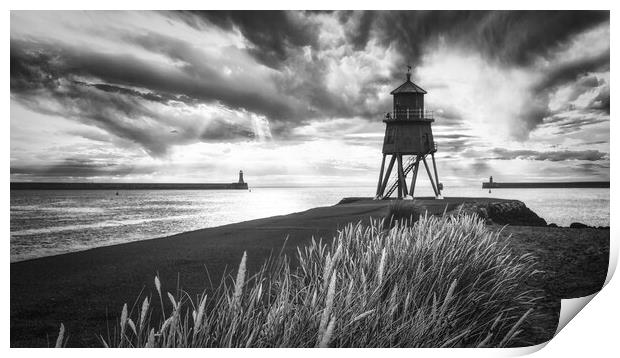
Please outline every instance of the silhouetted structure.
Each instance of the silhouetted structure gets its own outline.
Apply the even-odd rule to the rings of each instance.
[[[387,113],[384,120],[386,127],[383,148],[383,155],[376,195],[376,199],[384,199],[390,197],[396,190],[399,200],[409,195],[413,197],[420,163],[424,165],[436,197],[441,199],[441,191],[444,187],[439,182],[434,155],[437,149],[433,137],[431,125],[434,121],[433,112],[424,110],[424,96],[427,92],[412,82],[410,70],[406,75],[406,82],[391,92],[393,96],[393,112]],[[434,174],[434,179],[426,159],[427,155],[431,156]],[[407,175],[412,171],[411,188],[407,189]],[[390,186],[390,177],[395,166],[395,176]],[[387,156],[391,156],[387,169],[384,173]]]

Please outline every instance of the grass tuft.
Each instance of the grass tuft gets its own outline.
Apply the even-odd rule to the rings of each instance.
[[[64,336],[65,331],[65,327],[63,323],[61,323],[60,326],[59,330],[59,334],[56,341],[55,346],[55,348],[60,348],[64,347],[65,343]]]

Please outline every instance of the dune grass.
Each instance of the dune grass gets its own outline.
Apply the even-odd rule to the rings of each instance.
[[[268,260],[257,273],[250,275],[246,268],[246,254],[242,257],[236,276],[224,279],[211,296],[203,295],[194,301],[186,294],[174,295],[162,291],[159,279],[155,277],[156,292],[131,311],[124,305],[118,326],[112,338],[102,339],[104,346],[125,347],[498,347],[529,344],[520,338],[521,329],[532,316],[539,292],[523,290],[523,282],[535,272],[535,260],[529,255],[515,257],[498,239],[498,233],[490,231],[476,215],[458,215],[454,217],[421,216],[415,223],[397,224],[385,229],[382,222],[373,221],[368,225],[350,224],[329,242],[313,240],[309,246],[297,248],[297,254],[290,257],[281,254]],[[154,305],[162,313],[155,318]]]

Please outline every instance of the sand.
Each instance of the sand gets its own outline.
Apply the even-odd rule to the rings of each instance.
[[[65,324],[69,337],[69,346],[101,346],[97,334],[107,335],[107,329],[115,327],[123,303],[133,304],[141,293],[154,294],[153,278],[158,272],[165,290],[173,291],[180,287],[194,297],[210,286],[210,282],[218,282],[225,273],[235,270],[245,250],[248,254],[249,270],[255,269],[271,254],[277,254],[286,242],[285,251],[292,254],[298,245],[305,245],[314,237],[330,238],[347,223],[382,218],[387,214],[389,202],[362,200],[334,206],[317,208],[297,213],[188,232],[168,237],[116,245],[11,264],[11,347],[44,347],[53,345],[61,322]],[[578,297],[596,292],[601,288],[606,275],[609,246],[609,230],[510,226],[503,229],[503,237],[517,254],[533,253],[540,258],[541,269],[548,272],[529,283],[532,288],[545,290],[547,299],[541,308],[546,314],[547,320],[531,323],[526,333],[533,342],[543,342],[551,337],[556,328],[560,298]],[[419,200],[414,204],[433,213],[442,213],[448,204],[451,210],[463,201],[490,200],[470,198],[451,198],[441,201]],[[502,226],[490,226],[498,231]]]

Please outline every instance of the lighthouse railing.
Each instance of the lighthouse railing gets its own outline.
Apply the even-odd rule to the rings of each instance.
[[[387,119],[399,120],[402,119],[407,120],[411,120],[430,121],[430,122],[434,121],[434,113],[432,110],[414,109],[410,109],[398,109],[392,112],[388,112],[385,117]]]

